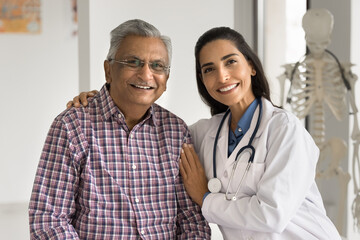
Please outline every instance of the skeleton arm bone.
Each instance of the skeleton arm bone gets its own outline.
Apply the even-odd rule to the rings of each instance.
[[[285,85],[287,81],[285,80],[291,81],[292,79],[291,80],[292,71],[293,71],[296,64],[286,64],[281,66],[285,68],[285,69],[284,73],[278,76],[277,78],[279,82],[280,90],[280,100],[281,106],[283,106],[287,103],[286,102],[287,97],[289,97],[287,93],[285,91]],[[291,85],[291,82],[290,83]]]
[[[355,96],[355,83],[357,80],[358,79],[356,75],[351,72],[350,67],[353,65],[349,63],[347,64],[343,64],[343,67],[345,71],[345,75],[351,87],[351,90],[348,92],[349,96],[349,100],[352,111],[353,117],[354,115],[353,130],[351,136],[352,140],[355,141],[360,141],[360,133],[358,125],[358,119],[357,117],[358,109],[356,105]]]
[[[360,177],[360,162],[359,153],[360,133],[358,125],[358,121],[357,116],[358,110],[356,105],[355,96],[355,83],[357,79],[357,76],[351,72],[350,67],[353,65],[350,63],[346,64],[342,64],[345,71],[345,75],[352,89],[349,92],[349,100],[350,104],[353,114],[354,118],[353,123],[353,130],[351,136],[353,143],[353,149],[352,170],[352,174],[354,189],[355,199],[354,199],[351,207],[354,220],[354,225],[360,230],[360,191],[359,187]]]

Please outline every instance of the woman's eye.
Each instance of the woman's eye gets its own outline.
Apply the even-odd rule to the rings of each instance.
[[[236,63],[237,61],[233,59],[231,59],[227,61],[226,64],[226,65],[230,65]]]
[[[203,73],[205,74],[210,72],[214,70],[213,69],[212,67],[208,67],[208,68],[203,69]]]

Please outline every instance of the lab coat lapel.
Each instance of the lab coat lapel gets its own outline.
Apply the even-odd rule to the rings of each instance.
[[[218,140],[216,148],[216,156],[217,168],[220,166],[224,166],[227,160],[228,144],[228,140],[229,124],[228,124],[230,113],[226,118],[221,129]],[[221,120],[223,116],[220,117],[217,126],[218,127],[212,130],[211,134],[212,140],[213,138],[212,144],[214,144],[219,125]],[[221,174],[220,172],[217,174]]]
[[[224,166],[226,164],[228,152],[228,142],[229,124],[228,124],[230,113],[225,120],[224,123],[224,124],[219,135],[219,138],[217,146],[217,155],[216,157],[217,161],[222,161],[222,164],[220,165]]]
[[[256,126],[259,114],[260,107],[258,106],[255,111],[252,119],[251,122],[249,129],[236,147],[233,152],[230,156],[228,160],[225,164],[225,169],[226,169],[232,165],[235,160],[237,154],[240,149],[244,146],[248,144]],[[260,120],[260,124],[257,132],[255,135],[253,142],[258,138],[259,138],[264,130],[265,127],[273,112],[273,107],[271,103],[265,99],[261,97],[262,105],[263,105],[262,110],[262,115]],[[222,155],[226,160],[227,158],[227,145],[225,145],[226,149],[226,155]],[[228,144],[227,140],[225,144]]]
[[[269,120],[270,119],[273,112],[273,108],[274,108],[270,102],[263,98],[261,98],[262,104],[262,114],[259,127],[254,139],[259,138],[264,130],[267,124],[266,124]],[[251,137],[255,129],[257,122],[259,114],[260,107],[258,106],[257,106],[252,119],[251,124],[248,130],[243,138],[239,144],[240,145],[244,146],[248,144]]]
[[[262,133],[267,125],[267,123],[270,119],[272,116],[274,111],[274,107],[271,103],[271,102],[264,98],[261,98],[262,103],[263,107],[262,111],[262,115],[259,128],[257,133],[255,137],[256,138],[260,137]],[[252,131],[253,131],[256,125],[257,118],[258,114],[258,112],[259,106],[257,109],[256,118],[253,118],[252,125],[251,124]]]
[[[247,131],[245,135],[234,150],[228,159],[228,138],[229,126],[228,122],[229,116],[225,120],[220,133],[217,145],[216,162],[217,160],[217,168],[220,166],[224,166],[224,169],[217,169],[217,171],[219,176],[221,176],[223,170],[228,168],[232,165],[235,160],[236,155],[240,148],[247,145],[254,130],[257,122],[259,111],[259,105],[254,113],[249,130]],[[273,112],[274,108],[270,102],[263,98],[261,98],[263,105],[262,115],[259,128],[255,136],[254,141],[259,137],[260,137],[266,126],[266,124],[269,120]],[[210,134],[213,140],[211,144],[214,144],[215,138],[218,128],[213,128],[211,134]],[[222,117],[219,119],[218,126]]]

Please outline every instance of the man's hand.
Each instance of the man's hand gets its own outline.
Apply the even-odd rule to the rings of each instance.
[[[98,92],[97,90],[91,90],[93,91],[86,92],[82,92],[77,96],[73,98],[73,100],[68,102],[66,106],[67,108],[67,109],[72,107],[73,106],[78,108],[79,107],[82,105],[83,106],[87,106],[88,104],[87,98],[95,96]]]

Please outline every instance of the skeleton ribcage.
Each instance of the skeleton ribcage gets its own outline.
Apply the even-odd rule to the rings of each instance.
[[[314,111],[313,124],[313,137],[318,146],[320,147],[324,141],[325,132],[324,115],[324,104],[327,104],[333,115],[340,121],[347,111],[346,104],[346,88],[343,82],[338,66],[336,62],[321,62],[320,64],[310,59],[300,63],[295,71],[290,92],[291,106],[294,113],[301,119],[308,115],[310,111]]]

